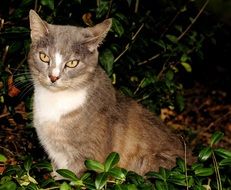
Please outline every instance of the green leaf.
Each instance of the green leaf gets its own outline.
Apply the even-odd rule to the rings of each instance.
[[[52,166],[50,162],[44,162],[46,161],[39,163],[38,163],[33,166],[40,169],[44,169],[51,172],[52,170],[53,172],[53,170]]]
[[[211,147],[207,147],[203,149],[202,149],[199,154],[198,156],[199,160],[204,161],[205,161],[209,158],[210,158],[212,154],[212,150]]]
[[[47,7],[51,9],[52,10],[54,10],[54,0],[41,0],[41,3],[42,5]]]
[[[8,181],[8,182],[0,186],[0,190],[16,190],[17,186],[14,182],[10,181]]]
[[[101,173],[97,175],[95,182],[96,189],[102,189],[105,185],[107,182],[108,174],[106,173]]]
[[[72,189],[70,185],[65,182],[63,182],[60,187],[60,190],[71,190]]]
[[[119,36],[117,37],[121,37],[124,33],[124,29],[120,21],[114,18],[113,17],[112,24],[112,30]]]
[[[55,171],[63,177],[74,181],[75,181],[79,180],[75,173],[72,172],[72,171],[65,169],[59,169]]]
[[[182,174],[178,172],[171,172],[169,178],[168,177],[168,182],[172,182],[171,183],[183,186],[186,186],[186,183],[185,174]]]
[[[167,39],[169,39],[171,42],[176,43],[178,40],[176,36],[172,35],[166,35]]]
[[[7,161],[7,159],[4,155],[0,154],[0,162],[4,162],[3,163]]]
[[[108,172],[108,174],[117,179],[121,180],[125,180],[126,179],[126,175],[124,173],[121,168],[118,168],[117,167],[110,169]]]
[[[162,181],[156,180],[155,185],[157,190],[170,190],[168,187],[167,183],[164,181]]]
[[[185,172],[185,161],[181,158],[177,158],[176,161],[177,166],[180,168],[181,172]]]
[[[99,58],[101,64],[106,71],[109,76],[112,76],[110,75],[114,72],[113,71],[114,55],[113,54],[109,49],[105,49],[105,50],[101,52],[101,54]]]
[[[222,148],[218,148],[214,150],[215,155],[217,155],[223,158],[231,158],[231,151],[226,150]]]
[[[226,158],[224,159],[219,162],[219,166],[231,166],[231,158]]]
[[[180,64],[182,65],[187,72],[192,72],[192,68],[190,64],[185,62],[181,62]]]
[[[210,146],[214,146],[213,145],[218,143],[224,136],[224,133],[223,133],[219,131],[218,131],[214,133],[211,138]]]
[[[28,157],[27,158],[24,162],[24,167],[27,172],[31,169],[32,163],[32,158],[30,156]]]
[[[181,94],[177,93],[176,98],[176,100],[177,106],[180,112],[183,111],[184,107],[185,107],[185,103],[184,98]]]
[[[106,160],[104,164],[105,171],[107,172],[112,168],[119,162],[120,158],[118,153],[114,152],[110,153],[106,159]]]
[[[146,175],[146,176],[157,179],[165,181],[166,180],[162,175],[157,172],[151,171],[150,173],[149,171]]]
[[[174,79],[174,74],[173,70],[169,69],[166,74],[166,78],[171,81]]]
[[[210,176],[214,173],[214,169],[212,168],[199,168],[194,171],[196,176],[204,176],[205,177]]]
[[[160,167],[159,174],[161,174],[163,178],[164,181],[166,181],[169,176],[169,171],[164,168]]]
[[[98,161],[92,160],[88,159],[90,160],[86,160],[85,163],[85,167],[86,165],[87,169],[92,170],[98,172],[103,172],[104,171],[104,167],[103,164],[99,163]]]

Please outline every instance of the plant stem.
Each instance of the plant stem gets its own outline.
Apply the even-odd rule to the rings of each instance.
[[[182,32],[182,33],[177,39],[177,41],[181,40],[185,34],[189,31],[192,26],[196,21],[202,13],[206,7],[210,0],[206,0],[206,1],[196,16],[191,22],[191,24],[186,28],[184,32]]]

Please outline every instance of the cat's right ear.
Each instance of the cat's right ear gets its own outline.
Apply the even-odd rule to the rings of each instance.
[[[48,24],[39,17],[39,16],[34,10],[30,10],[29,14],[29,18],[31,33],[31,39],[32,41],[36,41],[45,36],[49,33],[47,25]]]

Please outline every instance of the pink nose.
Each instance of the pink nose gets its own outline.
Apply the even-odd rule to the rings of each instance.
[[[49,77],[52,83],[56,82],[59,78],[58,76],[49,75]]]

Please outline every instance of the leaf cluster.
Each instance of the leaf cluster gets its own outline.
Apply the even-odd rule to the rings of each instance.
[[[87,170],[81,177],[77,177],[76,174],[69,170],[65,169],[60,169],[56,171],[62,178],[62,180],[56,180],[47,173],[53,171],[50,163],[46,162],[34,163],[30,157],[27,157],[20,165],[6,166],[4,173],[0,175],[0,190],[37,190],[41,189],[46,190],[52,189],[69,190],[76,189],[107,190],[136,190],[140,189],[149,190],[178,190],[182,189],[204,190],[208,189],[229,190],[231,186],[231,181],[230,177],[231,171],[231,152],[224,149],[215,147],[215,144],[219,142],[223,137],[223,133],[219,132],[215,132],[211,138],[211,143],[209,147],[205,147],[200,150],[198,157],[198,161],[188,166],[187,161],[180,158],[177,158],[175,167],[171,169],[160,168],[158,172],[152,170],[142,177],[132,171],[127,171],[126,169],[118,167],[120,157],[118,153],[114,152],[109,154],[104,163],[101,163],[95,160],[86,160],[85,163]],[[2,154],[0,163],[4,163],[6,160]]]
[[[99,62],[108,74],[116,88],[128,95],[136,99],[154,112],[159,112],[162,107],[168,107],[181,112],[184,108],[183,84],[177,80],[179,76],[191,73],[193,61],[203,60],[203,47],[204,41],[207,37],[211,38],[212,32],[209,34],[197,28],[190,27],[192,22],[195,23],[195,16],[199,11],[196,5],[193,1],[186,2],[181,0],[175,2],[169,1],[157,1],[153,4],[146,0],[142,1],[134,0],[121,0],[115,1],[111,0],[89,1],[74,0],[74,1],[61,0],[57,1],[51,0],[41,0],[37,1],[29,0],[15,1],[11,0],[2,2],[0,9],[1,26],[0,31],[0,41],[1,45],[0,54],[1,59],[0,62],[0,109],[6,105],[13,112],[15,105],[10,102],[17,102],[19,97],[27,103],[28,109],[31,107],[30,101],[32,88],[26,60],[30,44],[28,14],[30,9],[35,9],[41,16],[45,20],[51,23],[58,24],[64,24],[79,25],[87,27],[100,22],[109,17],[113,18],[113,25],[104,43],[99,49],[100,53]],[[13,77],[12,83],[9,83],[9,77]],[[12,85],[17,88],[9,88]],[[186,30],[189,26],[190,30]]]

